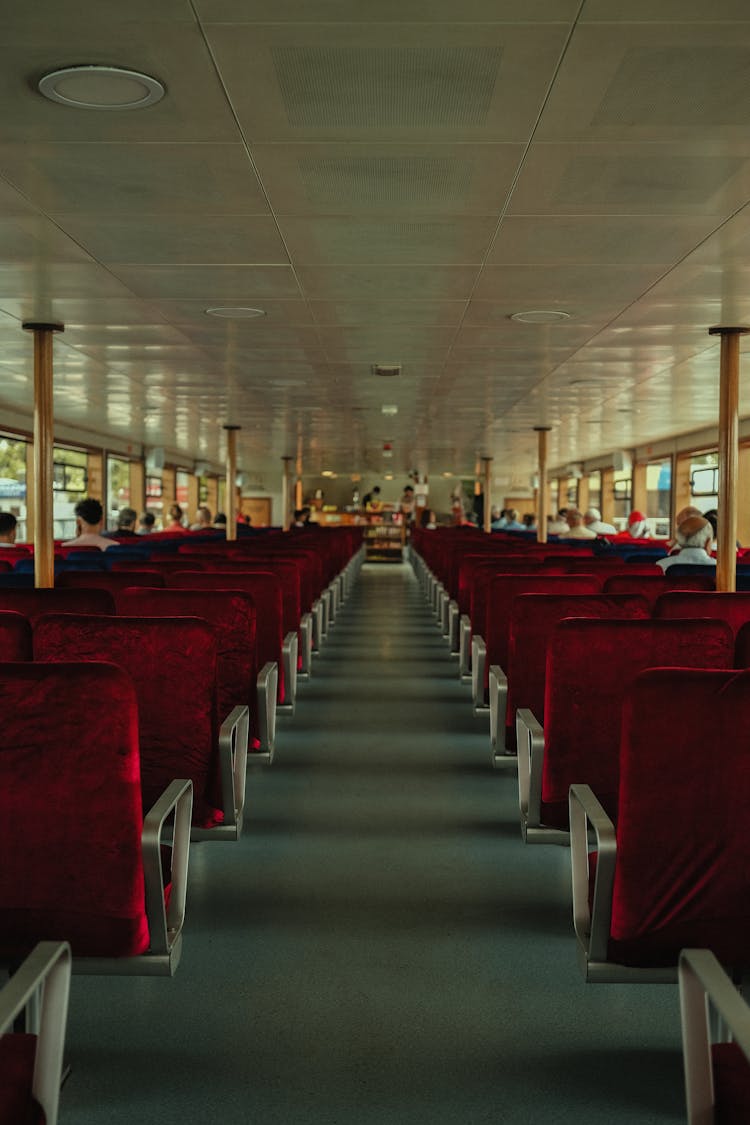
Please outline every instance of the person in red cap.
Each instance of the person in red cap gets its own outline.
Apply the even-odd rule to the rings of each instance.
[[[642,540],[650,538],[650,533],[645,514],[637,510],[632,510],[627,519],[627,527],[614,538],[619,541],[626,541],[634,539]]]

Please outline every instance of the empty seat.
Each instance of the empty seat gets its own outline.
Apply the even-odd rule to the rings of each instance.
[[[0,752],[0,956],[6,963],[27,954],[39,940],[68,941],[73,951],[74,971],[172,974],[179,960],[184,913],[192,787],[187,780],[171,781],[144,815],[142,806],[137,697],[128,673],[108,663],[3,664],[0,674],[0,708],[4,717]],[[165,820],[175,814],[172,851],[162,849],[162,831]],[[169,855],[172,871],[163,866]]]
[[[79,589],[33,588],[26,589],[0,590],[0,611],[8,610],[21,613],[32,622],[42,613],[67,613],[105,615],[114,614],[115,610],[114,600],[111,593],[104,589],[94,588]]]
[[[166,583],[164,576],[157,567],[144,570],[106,570],[90,572],[84,571],[66,571],[56,577],[56,587],[63,589],[81,588],[92,589],[103,589],[114,593],[129,586],[164,587]]]
[[[571,783],[589,783],[610,817],[616,817],[619,774],[620,727],[623,702],[628,688],[638,673],[652,667],[731,668],[734,656],[734,642],[731,630],[725,622],[709,620],[641,621],[567,619],[557,624],[548,645],[543,727],[528,710],[517,711],[518,770],[522,833],[529,842],[568,842],[568,793]],[[651,723],[653,717],[647,712],[643,724]]]
[[[5,662],[27,661],[32,659],[32,635],[30,622],[24,615],[11,611],[0,610],[0,661]]]
[[[235,708],[218,727],[217,702],[217,641],[215,631],[206,621],[193,618],[99,617],[59,614],[40,617],[34,627],[34,658],[43,661],[107,661],[120,666],[132,677],[138,699],[143,808],[149,808],[174,777],[190,778],[194,791],[192,839],[238,839],[242,817],[247,728],[247,708]],[[244,725],[245,744],[240,728]]]
[[[750,671],[722,671],[710,669],[661,668],[648,670],[633,682],[626,694],[619,741],[620,776],[616,827],[597,797],[595,785],[575,784],[570,789],[571,858],[573,875],[574,921],[581,964],[587,980],[632,981],[675,980],[680,950],[698,946],[711,949],[723,964],[741,969],[750,961],[750,868],[747,862],[747,825],[750,814],[750,777],[745,740],[737,734],[750,728]],[[596,856],[589,855],[588,825],[596,832]]]
[[[750,593],[703,591],[669,591],[660,596],[654,606],[653,614],[655,618],[669,619],[684,618],[715,618],[727,622],[736,636],[743,625],[750,620]]]
[[[24,960],[0,993],[0,1125],[56,1125],[60,1090],[71,972],[70,946],[63,942],[40,942]],[[14,1022],[24,1016],[26,1031],[13,1032]]]

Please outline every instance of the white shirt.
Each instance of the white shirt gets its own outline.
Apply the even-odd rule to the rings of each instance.
[[[584,525],[587,527],[597,535],[616,534],[616,529],[613,525],[600,521],[593,521]]]
[[[707,554],[704,548],[686,547],[676,553],[656,561],[656,565],[665,571],[671,566],[675,564],[689,564],[709,566],[716,566],[716,560]]]

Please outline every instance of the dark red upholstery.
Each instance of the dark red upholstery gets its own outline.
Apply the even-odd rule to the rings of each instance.
[[[124,616],[145,617],[199,617],[209,622],[216,632],[217,648],[217,693],[219,718],[222,722],[236,705],[245,705],[250,707],[251,722],[257,727],[256,681],[258,672],[256,649],[256,611],[252,596],[241,592],[179,589],[146,589],[130,588],[116,594],[116,610]],[[256,738],[259,731],[253,730]]]
[[[568,793],[571,783],[589,784],[609,815],[614,819],[617,815],[618,765],[622,707],[627,689],[639,672],[653,667],[731,668],[734,648],[731,630],[724,622],[701,620],[657,621],[569,620],[558,623],[548,644],[544,716],[545,747],[543,768],[541,817],[544,824],[564,829],[568,828]],[[652,715],[644,714],[643,725],[651,723]]]
[[[145,910],[141,846],[142,813],[138,737],[138,710],[133,684],[123,670],[105,664],[4,664],[0,670],[0,712],[3,716],[3,737],[0,743],[0,950],[4,955],[27,954],[39,940],[69,940],[75,956],[132,956],[147,950],[149,939]]]
[[[127,571],[114,570],[96,571],[66,571],[57,576],[56,585],[61,588],[94,588],[107,590],[113,593],[129,586],[162,587],[166,585],[164,575],[155,568],[149,570]]]
[[[737,633],[735,643],[735,667],[740,668],[750,667],[750,624],[745,624],[740,627]]]
[[[489,668],[491,664],[498,664],[503,670],[507,670],[510,622],[514,601],[518,596],[528,593],[553,594],[595,594],[600,592],[601,586],[600,579],[590,575],[552,575],[544,574],[507,575],[493,575],[488,590],[486,619],[482,629],[476,628],[483,636],[486,644],[487,654],[485,674],[485,692],[488,686]]]
[[[471,554],[461,559],[458,569],[457,590],[457,602],[460,614],[468,614],[474,624],[476,618],[472,615],[479,613],[482,621],[486,595],[482,595],[481,606],[477,599],[476,586],[478,574],[482,575],[481,581],[486,584],[488,574],[503,573],[527,572],[541,569],[542,559],[532,559],[527,555],[509,555],[496,552],[485,551],[477,554]],[[481,628],[476,624],[475,630],[481,633]]]
[[[35,1035],[19,1033],[0,1036],[0,1125],[45,1125],[46,1117],[42,1109],[31,1094],[36,1051],[37,1039]]]
[[[639,573],[632,574],[629,566],[627,572],[608,576],[604,579],[603,590],[607,593],[625,593],[640,594],[648,599],[652,607],[659,596],[671,590],[713,590],[713,582],[700,576],[686,576],[680,579],[667,580],[667,574],[647,575]]]
[[[259,560],[252,556],[246,559],[233,558],[212,560],[204,564],[204,569],[209,572],[231,573],[239,571],[244,572],[271,573],[279,580],[282,592],[282,633],[298,632],[301,614],[301,562],[290,559],[269,557]]]
[[[530,709],[540,722],[544,722],[544,700],[547,646],[557,623],[567,618],[649,619],[649,605],[645,598],[635,595],[575,594],[522,594],[514,598],[510,616],[508,658],[505,670],[508,680],[506,719],[506,748],[515,748],[515,713],[518,708]]]
[[[94,614],[99,615],[114,614],[115,607],[112,595],[103,589],[28,588],[30,589],[0,589],[0,611],[11,610],[22,614],[32,622],[42,613],[59,613]]]
[[[179,589],[234,590],[246,593],[252,597],[256,610],[257,665],[260,670],[267,661],[274,661],[278,666],[278,702],[283,704],[285,700],[282,653],[283,639],[283,604],[281,584],[277,577],[269,573],[251,571],[211,572],[187,572],[179,571],[168,576],[169,587]]]
[[[750,1062],[736,1043],[724,1042],[713,1045],[711,1050],[714,1087],[714,1125],[746,1125],[750,1120]]]
[[[0,610],[0,661],[5,662],[27,661],[32,659],[31,626],[29,620],[20,613]]]
[[[667,619],[686,618],[715,618],[727,622],[736,636],[742,626],[750,620],[750,592],[669,591],[661,595],[655,604],[653,614],[655,618]]]
[[[725,965],[746,966],[750,957],[750,872],[747,857],[747,827],[750,822],[750,769],[745,734],[750,728],[750,673],[664,669],[643,674],[630,689],[623,711],[616,859],[609,958],[620,963],[638,965],[676,964],[682,947],[709,948]]]
[[[39,617],[34,627],[34,658],[43,661],[85,660],[108,661],[120,665],[129,673],[136,687],[139,715],[143,807],[147,811],[173,779],[190,778],[194,787],[193,825],[207,828],[221,821],[217,734],[217,643],[214,629],[207,622],[193,618],[97,617],[61,614]]]

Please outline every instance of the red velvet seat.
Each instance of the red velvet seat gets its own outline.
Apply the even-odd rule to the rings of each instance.
[[[68,613],[106,615],[115,613],[114,599],[110,593],[103,589],[62,589],[54,588],[0,589],[0,611],[14,611],[22,614],[32,622],[42,613]]]
[[[750,962],[750,867],[747,862],[747,826],[750,815],[750,777],[745,740],[737,734],[750,729],[750,672],[661,668],[647,671],[632,682],[625,695],[619,741],[620,775],[616,827],[597,798],[596,784],[575,784],[570,795],[574,914],[580,952],[588,980],[674,980],[681,948],[702,946],[711,949],[723,964],[741,968]],[[589,858],[588,822],[598,835],[596,865]]]
[[[0,1125],[56,1125],[60,1090],[71,971],[70,946],[66,943],[40,942],[12,975],[12,979],[0,992]],[[13,1032],[14,1019],[25,1017],[27,1032]]]
[[[637,673],[653,667],[731,668],[735,649],[730,627],[724,622],[706,620],[636,621],[567,619],[556,626],[548,646],[543,729],[529,711],[518,711],[519,799],[522,815],[522,830],[529,841],[568,840],[568,793],[571,783],[590,784],[609,816],[614,817],[617,811],[620,724],[624,698]],[[652,722],[652,715],[645,714],[644,724]]]
[[[232,821],[235,803],[223,784],[217,709],[217,641],[214,627],[196,618],[96,617],[64,614],[39,617],[34,627],[34,658],[41,661],[107,661],[123,667],[133,680],[138,700],[143,808],[148,809],[174,778],[190,778],[194,789],[193,838],[235,839],[238,831]]]
[[[503,749],[502,737],[497,738],[499,723],[505,722],[505,752],[515,752],[515,718],[517,709],[529,709],[543,724],[547,645],[557,624],[567,618],[649,619],[649,605],[645,598],[636,595],[574,594],[522,594],[513,599],[510,616],[507,667],[504,676],[497,664],[490,667],[490,702],[491,738],[493,747]],[[503,693],[506,699],[504,713],[502,706]]]
[[[654,607],[653,614],[655,618],[668,619],[689,618],[714,618],[728,622],[736,637],[743,625],[750,620],[750,593],[739,592],[691,591],[669,591],[659,597]]]
[[[27,661],[32,659],[32,641],[31,624],[25,616],[17,612],[0,610],[0,661],[5,662]]]
[[[162,587],[166,585],[164,575],[155,568],[132,571],[111,570],[99,571],[66,571],[56,577],[56,586],[62,589],[84,588],[89,589],[103,589],[114,593],[129,586]]]
[[[144,822],[138,733],[138,705],[133,682],[123,669],[102,663],[4,664],[0,670],[0,709],[4,718],[0,752],[0,955],[6,962],[25,954],[39,941],[69,941],[78,971],[172,973],[179,959],[184,904],[191,795],[190,782],[169,780],[166,795],[160,791]],[[165,818],[176,809],[170,895],[165,917],[165,888],[171,879],[162,870],[161,830]],[[98,618],[97,625],[110,625],[114,618]]]
[[[601,580],[594,575],[553,575],[552,574],[493,575],[489,583],[485,618],[476,629],[482,636],[474,636],[472,643],[472,679],[474,706],[482,706],[488,701],[489,667],[496,664],[502,670],[507,669],[510,620],[513,604],[516,597],[524,593],[573,594],[595,594],[601,591]]]

